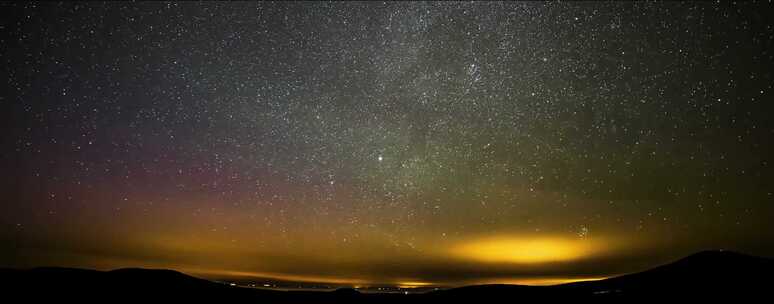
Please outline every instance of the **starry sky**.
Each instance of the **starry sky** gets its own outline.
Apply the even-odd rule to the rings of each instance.
[[[28,267],[52,265],[93,268],[158,267],[211,275],[228,274],[305,281],[405,284],[539,283],[603,277],[642,270],[700,250],[721,248],[774,257],[774,121],[771,117],[774,77],[774,28],[768,19],[774,6],[769,2],[623,3],[469,3],[206,3],[89,3],[5,3],[0,5],[0,108],[0,267]]]

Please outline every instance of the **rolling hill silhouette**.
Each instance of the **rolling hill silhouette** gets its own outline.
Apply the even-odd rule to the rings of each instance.
[[[183,302],[188,301],[244,301],[264,303],[436,303],[481,301],[492,302],[511,302],[553,299],[608,301],[613,300],[664,299],[684,298],[699,299],[739,298],[767,296],[772,285],[770,277],[774,270],[774,259],[763,258],[725,251],[705,251],[684,258],[677,261],[642,272],[597,281],[579,282],[552,286],[480,285],[434,291],[422,294],[393,294],[361,293],[353,289],[341,289],[329,292],[317,291],[279,291],[237,287],[193,277],[171,270],[139,269],[121,269],[106,271],[51,267],[28,269],[0,269],[0,291],[4,299],[22,299],[26,302],[53,300],[70,302],[159,301]]]

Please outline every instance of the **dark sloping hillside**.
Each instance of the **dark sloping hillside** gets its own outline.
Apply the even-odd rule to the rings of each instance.
[[[464,287],[421,294],[363,294],[351,288],[328,292],[279,291],[234,287],[193,277],[172,270],[136,269],[120,269],[106,272],[71,268],[38,268],[26,270],[10,269],[0,269],[0,290],[4,297],[25,299],[29,301],[52,300],[73,302],[152,301],[196,302],[207,301],[221,302],[230,301],[240,301],[266,303],[438,303],[483,301],[489,303],[503,303],[544,300],[620,300],[688,298],[695,299],[717,299],[733,297],[739,299],[768,296],[768,289],[774,287],[769,277],[774,271],[774,260],[723,251],[708,251],[695,254],[671,263],[642,272],[598,281],[582,282],[553,286],[486,285]]]
[[[141,269],[120,269],[106,272],[90,270],[66,268],[47,267],[24,270],[5,269],[0,272],[2,286],[7,289],[5,293],[15,294],[28,299],[48,299],[95,300],[135,300],[157,298],[161,300],[184,300],[189,299],[212,300],[224,297],[233,298],[238,298],[246,296],[258,296],[262,298],[273,299],[278,292],[270,291],[252,291],[246,292],[239,288],[231,288],[225,285],[193,277],[171,270]]]
[[[770,278],[774,270],[774,260],[727,251],[702,251],[669,264],[664,265],[642,272],[621,276],[599,281],[567,284],[571,287],[579,287],[597,294],[615,293],[639,297],[677,294],[710,296],[732,296],[742,294],[764,294],[768,288],[774,287]]]
[[[623,299],[671,299],[675,297],[699,299],[741,298],[768,297],[770,288],[774,288],[770,275],[774,272],[774,259],[756,257],[728,251],[703,251],[670,263],[645,271],[597,281],[581,282],[552,286],[485,285],[464,287],[430,293],[436,298],[453,301],[474,301],[478,299],[499,299],[494,302],[505,302],[521,300],[558,299],[618,300]]]
[[[388,295],[376,294],[364,295],[352,289],[345,289],[328,292],[298,291],[280,291],[237,287],[197,278],[172,270],[130,268],[107,271],[52,267],[44,267],[25,270],[15,269],[0,269],[0,294],[9,299],[25,299],[25,302],[51,301],[82,302],[122,302],[126,301],[151,302],[212,302],[216,303],[231,302],[276,303],[352,303],[364,300],[371,302],[395,302],[400,295]]]

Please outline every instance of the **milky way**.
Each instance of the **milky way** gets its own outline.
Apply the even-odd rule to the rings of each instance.
[[[773,13],[771,3],[196,3],[2,3],[0,48],[2,52],[1,113],[0,266],[22,267],[53,265],[101,268],[140,266],[171,268],[197,273],[238,273],[299,280],[363,283],[425,282],[443,284],[602,277],[640,270],[701,249],[719,248],[774,256],[774,193],[772,101],[774,30],[766,18]]]

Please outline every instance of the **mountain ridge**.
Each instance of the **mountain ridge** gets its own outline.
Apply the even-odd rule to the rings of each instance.
[[[120,296],[124,299],[145,299],[182,301],[189,300],[196,301],[207,300],[220,301],[226,299],[231,300],[260,301],[268,303],[332,303],[355,302],[388,303],[399,302],[423,303],[473,301],[484,299],[593,299],[600,300],[680,297],[707,298],[766,295],[771,284],[764,278],[774,271],[774,259],[721,250],[709,250],[695,253],[680,259],[639,272],[596,281],[587,281],[548,286],[511,285],[505,284],[473,285],[418,294],[396,294],[362,293],[350,288],[344,288],[334,291],[285,291],[237,287],[191,276],[178,271],[166,269],[123,268],[106,271],[59,267],[41,267],[26,269],[0,268],[0,291],[4,294],[40,299],[102,300]]]

